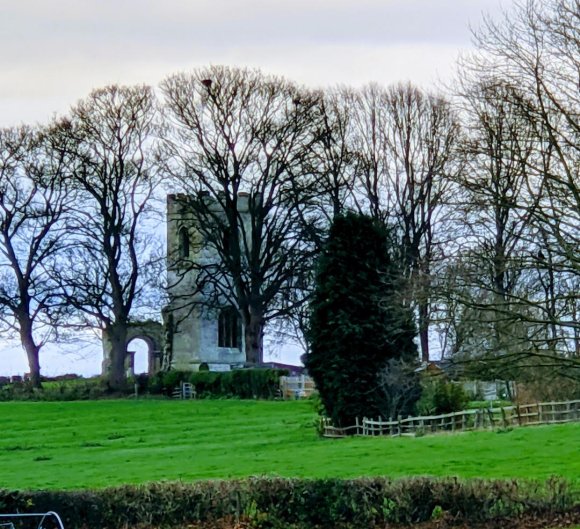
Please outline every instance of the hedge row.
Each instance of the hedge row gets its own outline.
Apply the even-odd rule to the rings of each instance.
[[[287,370],[271,369],[241,369],[224,372],[216,372],[202,371],[198,372],[184,371],[161,372],[153,376],[139,375],[128,381],[126,395],[133,394],[136,383],[139,395],[161,395],[172,396],[174,390],[180,386],[181,382],[192,382],[199,398],[210,398],[273,399],[279,394],[279,377],[288,374]],[[41,400],[54,401],[89,400],[113,396],[123,396],[118,394],[111,394],[104,380],[98,377],[93,378],[46,382],[41,390],[33,388],[26,381],[0,386],[0,401],[21,400]]]
[[[143,389],[152,393],[163,393],[169,396],[183,382],[191,382],[199,398],[214,398],[271,399],[279,395],[280,377],[289,373],[285,370],[273,369],[240,369],[223,372],[197,371],[199,372],[177,371],[173,370],[168,372],[159,373],[153,377],[147,380],[147,385]]]
[[[59,513],[66,528],[86,529],[98,527],[103,529],[211,527],[219,520],[230,520],[232,525],[241,523],[250,528],[359,528],[383,527],[387,524],[411,524],[442,517],[448,517],[470,523],[517,517],[524,515],[542,517],[572,510],[575,500],[566,483],[558,478],[543,483],[512,481],[496,481],[420,478],[394,481],[386,478],[362,478],[354,480],[328,479],[318,480],[253,478],[244,480],[173,483],[166,482],[89,491],[38,491],[32,492],[0,490],[0,512],[43,512],[51,510]]]

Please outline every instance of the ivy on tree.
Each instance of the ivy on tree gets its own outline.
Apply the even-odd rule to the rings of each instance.
[[[380,385],[376,376],[392,358],[416,362],[417,350],[414,342],[415,330],[411,311],[404,307],[399,279],[401,275],[389,256],[388,233],[382,224],[364,215],[348,213],[335,218],[330,230],[329,237],[318,263],[315,292],[311,304],[311,316],[309,333],[310,351],[306,358],[306,365],[317,386],[326,412],[335,425],[346,426],[354,424],[356,417],[375,417],[381,415]]]

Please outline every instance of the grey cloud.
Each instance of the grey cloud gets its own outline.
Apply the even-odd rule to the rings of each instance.
[[[213,3],[203,0],[185,2],[181,0],[127,0],[122,2],[57,0],[50,1],[22,2],[26,10],[13,9],[4,15],[1,25],[6,58],[20,59],[34,52],[44,57],[52,46],[62,55],[85,49],[98,56],[108,53],[123,55],[139,52],[158,54],[170,49],[179,54],[180,50],[209,47],[223,49],[248,45],[269,45],[284,42],[291,43],[360,43],[381,45],[417,42],[452,43],[459,45],[469,40],[466,18],[476,22],[484,9],[497,7],[497,2],[490,0],[417,0],[310,1],[239,1],[217,0]]]
[[[386,79],[385,69],[401,78],[427,79],[438,62],[442,71],[448,71],[452,63],[450,50],[468,46],[470,38],[467,22],[476,24],[485,10],[497,13],[500,0],[13,0],[5,0],[0,19],[0,106],[3,122],[12,122],[30,114],[25,98],[36,98],[32,107],[41,109],[43,99],[47,108],[44,115],[73,103],[94,87],[112,83],[155,82],[171,72],[210,63],[220,63],[255,66],[308,83],[359,82]],[[62,101],[55,106],[56,96]]]

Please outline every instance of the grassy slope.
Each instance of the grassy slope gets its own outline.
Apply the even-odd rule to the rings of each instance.
[[[314,416],[309,402],[195,401],[191,402],[144,400],[52,403],[0,402],[0,487],[26,489],[51,488],[83,488],[161,480],[241,477],[253,475],[277,475],[291,477],[353,477],[365,475],[386,475],[394,477],[417,475],[507,478],[511,477],[542,478],[557,475],[571,479],[580,485],[580,459],[578,449],[580,424],[520,429],[504,434],[489,432],[396,439],[383,438],[319,439],[313,427]]]

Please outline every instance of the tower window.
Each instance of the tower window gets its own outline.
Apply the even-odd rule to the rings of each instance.
[[[229,227],[225,227],[222,231],[222,243],[224,254],[225,255],[229,255],[231,251],[231,230]]]
[[[179,256],[181,259],[189,257],[190,253],[190,244],[189,235],[188,231],[186,227],[181,227],[178,233],[178,238]]]
[[[227,307],[219,312],[218,323],[218,347],[237,348],[241,350],[241,324],[238,311],[233,307]]]

